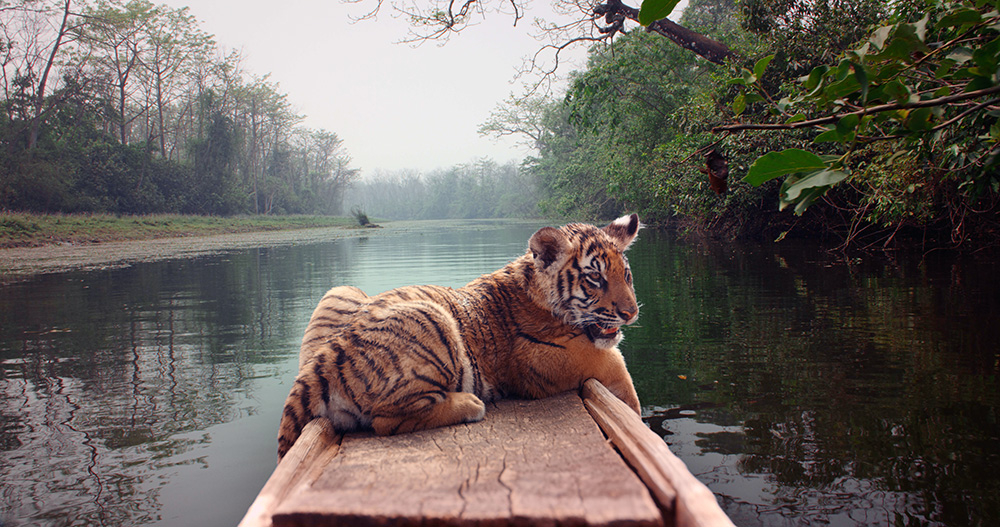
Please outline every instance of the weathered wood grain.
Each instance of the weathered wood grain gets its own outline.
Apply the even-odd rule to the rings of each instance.
[[[440,525],[444,526],[537,525],[566,525],[649,526],[662,525],[661,513],[644,485],[613,450],[583,406],[578,395],[570,393],[539,401],[504,400],[490,406],[483,422],[387,437],[350,434],[343,439],[339,451],[315,481],[299,485],[278,507],[272,518],[276,527],[327,524],[361,526]]]
[[[672,512],[677,527],[733,527],[732,522],[719,506],[713,493],[693,476],[682,461],[673,454],[662,439],[648,428],[634,412],[596,380],[590,379],[584,385],[582,392],[585,406],[604,432],[636,471],[650,489],[667,516]]]
[[[238,527],[269,527],[272,523],[272,515],[275,509],[286,497],[290,491],[303,482],[315,480],[323,469],[338,453],[341,436],[335,432],[327,419],[318,419],[306,424],[300,437],[282,460],[264,486],[240,523]]]

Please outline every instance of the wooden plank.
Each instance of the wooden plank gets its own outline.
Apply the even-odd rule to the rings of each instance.
[[[664,510],[672,510],[677,527],[732,527],[733,523],[719,506],[713,493],[692,475],[684,463],[671,452],[661,437],[650,430],[633,411],[596,380],[590,379],[584,385],[582,392],[585,405],[604,432],[637,472]]]
[[[293,489],[301,483],[315,480],[330,460],[337,455],[341,436],[335,432],[327,419],[316,419],[307,424],[303,429],[301,436],[287,453],[270,477],[240,523],[238,527],[270,527],[272,523],[272,515],[276,507],[286,498]]]
[[[557,525],[662,526],[662,517],[647,489],[607,442],[576,394],[570,393],[539,401],[505,400],[490,405],[483,422],[380,438],[369,434],[350,434],[344,438],[339,453],[314,482],[301,485],[276,509],[273,520],[275,527],[329,524],[360,526],[403,525],[483,526],[496,525]]]

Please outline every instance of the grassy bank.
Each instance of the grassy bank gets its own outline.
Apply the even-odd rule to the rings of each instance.
[[[66,243],[79,244],[150,239],[156,238],[297,229],[315,227],[359,227],[355,218],[319,216],[248,216],[226,217],[169,215],[121,216],[97,214],[67,215],[59,214],[43,215],[0,212],[0,248],[27,247]]]

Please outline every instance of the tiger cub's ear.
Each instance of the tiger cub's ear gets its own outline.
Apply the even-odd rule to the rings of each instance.
[[[570,244],[568,240],[562,232],[555,228],[551,227],[543,227],[536,232],[529,240],[529,248],[535,261],[535,266],[542,270],[549,268],[552,264],[558,262],[557,268],[561,268],[564,261],[567,255]]]
[[[624,252],[633,242],[640,227],[640,223],[637,214],[630,214],[632,215],[623,216],[615,220],[603,228],[603,229],[611,238],[619,249]]]

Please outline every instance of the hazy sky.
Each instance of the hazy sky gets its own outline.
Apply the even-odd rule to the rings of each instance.
[[[430,41],[419,47],[395,43],[407,37],[407,24],[389,15],[388,8],[378,19],[351,23],[350,15],[359,16],[376,4],[347,4],[334,0],[158,0],[174,7],[188,6],[205,31],[214,35],[221,48],[243,50],[246,69],[259,76],[268,73],[300,114],[307,115],[306,126],[334,131],[342,138],[355,166],[368,175],[377,170],[417,169],[425,172],[489,156],[501,163],[525,155],[512,140],[499,141],[478,135],[476,131],[499,102],[522,89],[512,82],[522,58],[536,51],[540,45],[530,37],[530,18],[548,5],[537,1],[515,28],[511,17],[498,14],[456,36],[443,46]]]

